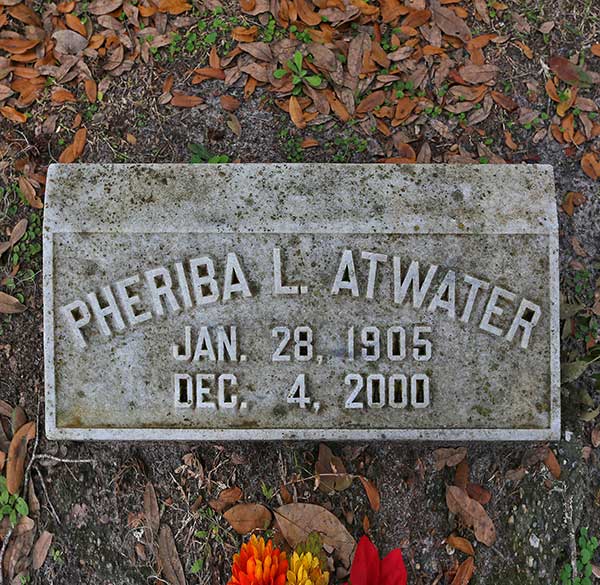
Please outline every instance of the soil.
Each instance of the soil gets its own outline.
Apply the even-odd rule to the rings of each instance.
[[[46,462],[31,478],[41,503],[40,528],[54,532],[53,553],[40,570],[31,574],[31,584],[66,584],[125,585],[157,582],[155,559],[136,556],[135,543],[143,537],[136,516],[142,509],[145,482],[152,481],[157,491],[163,521],[172,527],[189,583],[225,584],[230,574],[232,556],[242,541],[219,515],[210,513],[205,505],[196,516],[189,509],[200,495],[207,502],[226,486],[241,486],[246,500],[277,507],[281,483],[290,481],[293,473],[306,478],[313,474],[318,445],[314,443],[168,443],[56,443],[41,437],[38,452],[66,459],[93,459],[95,464]],[[180,80],[190,64],[183,59],[167,66],[141,64],[113,81],[103,105],[86,120],[90,138],[81,162],[190,162],[190,145],[201,144],[212,154],[227,155],[234,162],[374,162],[389,153],[389,142],[362,133],[361,127],[335,124],[298,131],[274,104],[271,95],[259,92],[235,112],[243,130],[238,138],[227,125],[228,114],[219,107],[220,82],[206,82],[194,90],[206,100],[202,107],[184,110],[157,104],[168,72]],[[570,561],[570,536],[584,526],[600,537],[600,451],[581,452],[589,443],[593,423],[581,421],[576,396],[585,388],[597,404],[600,399],[591,376],[598,368],[563,389],[563,439],[552,445],[563,471],[556,481],[542,464],[533,465],[521,481],[508,481],[505,473],[518,467],[535,446],[519,444],[467,444],[472,481],[485,487],[493,495],[486,507],[497,528],[497,540],[493,547],[477,546],[474,584],[534,585],[556,583],[561,566]],[[370,534],[383,555],[399,545],[403,550],[411,584],[430,584],[462,554],[447,548],[444,539],[453,529],[474,541],[470,532],[457,524],[445,504],[445,485],[453,481],[453,470],[434,471],[432,452],[443,444],[371,443],[330,444],[351,471],[375,480],[381,495],[381,511],[373,513],[358,480],[346,491],[330,496],[315,491],[313,479],[290,484],[300,501],[324,504],[345,520],[355,538],[363,534],[366,515]],[[588,296],[600,275],[600,186],[583,174],[575,157],[569,159],[560,145],[547,137],[535,145],[528,130],[516,126],[512,135],[523,147],[514,154],[503,145],[504,120],[492,116],[481,127],[495,140],[492,150],[511,162],[540,162],[554,165],[558,205],[569,191],[582,191],[587,200],[570,216],[560,211],[561,247],[561,289],[568,302],[581,295],[575,292],[577,273],[587,271]],[[24,314],[0,318],[0,398],[22,406],[33,419],[39,409],[40,431],[43,419],[43,334],[40,261],[30,263],[35,279],[20,284],[28,309]],[[5,121],[0,121],[0,131],[18,152],[10,163],[24,154],[44,165],[57,158],[74,117],[84,107],[39,103],[31,112],[40,123],[50,112],[59,116],[58,130],[50,135],[33,132],[34,125],[17,132]],[[519,2],[519,10],[541,10],[541,21],[556,20],[550,47],[531,45],[534,52],[567,54],[596,31],[598,20],[586,20],[588,2]],[[512,50],[498,55],[498,64],[515,86],[515,99],[525,101],[526,80],[539,78],[541,63]],[[0,234],[31,213],[9,190],[0,199]],[[428,127],[423,130],[433,149],[433,161],[444,161],[451,143]],[[584,353],[583,343],[568,340],[563,349],[567,362]],[[320,146],[304,150],[298,147],[300,137],[316,137]],[[474,152],[471,133],[465,132],[460,143]],[[193,576],[192,564],[204,558],[203,570]],[[574,252],[573,237],[583,246],[586,256]],[[4,177],[7,186],[15,180],[9,169]],[[207,531],[208,537],[194,537],[195,531]],[[9,216],[9,207],[17,204],[17,211]],[[0,277],[8,266],[0,265]]]

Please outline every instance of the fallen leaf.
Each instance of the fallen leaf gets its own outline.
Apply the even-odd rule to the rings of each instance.
[[[91,13],[95,15],[102,15],[110,13],[120,8],[123,3],[123,0],[95,0],[90,3],[87,10]]]
[[[377,107],[381,106],[385,100],[385,93],[382,89],[377,91],[373,92],[363,99],[358,105],[356,109],[356,114],[361,114],[370,112]]]
[[[241,103],[238,99],[233,96],[229,95],[222,95],[220,98],[221,107],[227,111],[232,112],[236,110],[240,107]]]
[[[209,504],[211,508],[220,513],[229,505],[234,504],[242,498],[243,494],[242,490],[239,487],[235,486],[234,487],[225,489],[221,491],[217,499],[210,500]]]
[[[444,448],[436,449],[433,453],[435,462],[434,463],[436,471],[440,471],[445,467],[453,467],[459,464],[467,455],[467,447],[460,447],[458,448]]]
[[[97,96],[97,86],[96,82],[92,79],[86,79],[84,83],[85,91],[87,98],[90,103],[95,103]]]
[[[546,452],[546,455],[543,461],[545,465],[548,469],[555,479],[560,479],[561,473],[561,469],[557,459],[553,451],[549,447]]]
[[[294,0],[299,18],[305,23],[310,26],[316,26],[321,24],[321,16],[312,10],[309,4],[309,0]]]
[[[465,490],[455,486],[447,486],[446,495],[446,500],[449,510],[453,513],[457,514],[466,525],[472,528],[477,540],[491,547],[496,539],[496,533],[494,525],[491,519],[480,503],[470,498]]]
[[[9,38],[0,38],[0,49],[1,49],[14,54],[22,54],[36,46],[40,41],[39,39],[28,39],[20,37],[11,37]]]
[[[58,30],[53,33],[52,37],[56,42],[55,51],[62,54],[71,55],[77,55],[87,47],[88,43],[87,38],[74,31],[65,29],[63,30]]]
[[[173,15],[179,15],[193,7],[188,3],[183,0],[160,0],[158,7],[159,11],[163,13],[167,13]]]
[[[159,556],[162,566],[163,575],[171,585],[186,585],[186,581],[183,569],[177,550],[171,529],[168,525],[163,525],[160,530],[159,537]]]
[[[470,542],[466,539],[455,535],[450,535],[446,540],[449,545],[458,550],[473,557],[475,553],[473,547]]]
[[[39,17],[30,7],[23,3],[20,3],[10,7],[7,12],[14,18],[24,23],[37,27],[42,27],[42,23]]]
[[[154,486],[151,482],[147,482],[144,493],[144,516],[146,520],[147,526],[151,531],[152,536],[149,540],[150,542],[159,534],[160,520],[160,516],[158,503]]]
[[[87,36],[87,31],[84,24],[81,21],[76,15],[70,13],[65,15],[65,21],[68,27],[83,36]]]
[[[311,532],[318,532],[324,544],[334,549],[334,556],[347,568],[350,566],[351,559],[356,546],[355,540],[338,518],[329,511],[322,507],[314,504],[294,503],[282,506],[275,510],[275,515],[283,536],[292,549],[301,543],[306,541]]]
[[[45,561],[53,539],[53,534],[47,531],[43,531],[34,545],[32,553],[32,566],[35,571],[39,570],[41,568]]]
[[[0,256],[7,250],[11,248],[22,238],[26,231],[28,223],[27,219],[23,218],[18,222],[12,230],[9,240],[5,242],[0,243]]]
[[[454,485],[466,489],[467,487],[469,475],[469,466],[467,461],[465,457],[456,467]]]
[[[28,442],[35,437],[36,431],[35,421],[31,421],[22,426],[14,435],[10,443],[6,466],[6,476],[7,488],[10,494],[19,494],[23,480],[25,462],[27,454],[27,450]],[[0,303],[2,303],[2,296],[5,293],[0,293]]]
[[[0,291],[0,314],[11,314],[20,313],[26,310],[27,308],[26,306],[20,303],[20,301],[12,296]]]
[[[174,92],[172,100],[171,99],[170,104],[176,107],[180,107],[191,108],[195,107],[203,103],[203,99],[201,97],[194,95],[187,95],[180,92]]]
[[[326,444],[320,443],[318,457],[315,466],[315,473],[317,480],[319,490],[327,494],[337,491],[342,491],[351,486],[353,480],[352,476],[347,473],[343,462],[339,457],[334,455],[330,448]]]
[[[442,31],[448,35],[460,38],[465,43],[471,40],[472,36],[469,28],[464,20],[458,17],[454,11],[448,8],[440,6],[439,0],[430,0],[433,21]]]
[[[380,496],[379,492],[374,484],[369,480],[363,476],[359,476],[359,478],[367,495],[372,511],[378,512],[380,508]]]
[[[298,100],[295,96],[291,96],[289,102],[289,111],[292,122],[299,128],[301,129],[306,127],[306,123],[303,112]]]
[[[592,446],[597,449],[600,445],[600,424],[597,424],[594,428],[591,433],[591,440]]]
[[[455,576],[450,585],[467,585],[470,581],[474,571],[474,560],[472,556],[471,556],[461,563]]]
[[[223,515],[224,517],[238,534],[244,535],[256,530],[264,530],[268,528],[271,523],[272,517],[270,510],[261,504],[243,503],[235,506],[226,511]]]
[[[468,483],[466,489],[467,492],[470,497],[478,502],[483,505],[486,505],[491,499],[491,493],[480,485],[473,483]]]
[[[592,82],[591,75],[581,67],[574,64],[566,58],[558,56],[554,56],[549,61],[550,69],[563,81],[572,85],[590,85]]]
[[[587,176],[594,180],[598,180],[600,177],[600,161],[596,155],[592,152],[588,152],[583,155],[581,162],[581,167]]]
[[[23,123],[27,121],[27,116],[23,113],[10,106],[2,106],[0,109],[0,114],[7,119],[16,123]]]

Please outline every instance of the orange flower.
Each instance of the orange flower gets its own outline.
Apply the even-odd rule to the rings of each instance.
[[[257,539],[253,534],[249,542],[242,545],[240,553],[234,555],[233,561],[232,576],[227,585],[285,585],[288,566],[287,555],[278,548],[274,548],[271,539],[265,544],[264,538]]]

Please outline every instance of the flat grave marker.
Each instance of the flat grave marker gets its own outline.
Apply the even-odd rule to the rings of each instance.
[[[270,165],[52,165],[49,170],[44,231],[44,311],[47,436],[56,439],[144,439],[148,440],[313,439],[544,440],[560,438],[558,232],[552,169],[546,166],[511,166],[274,164]]]

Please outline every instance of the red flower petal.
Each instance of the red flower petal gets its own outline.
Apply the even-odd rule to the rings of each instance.
[[[351,585],[372,585],[379,584],[380,568],[380,564],[379,555],[377,549],[367,536],[362,536],[358,544],[351,567],[350,578]]]
[[[379,582],[379,585],[407,585],[407,572],[405,567],[400,549],[393,549],[381,562],[381,574]]]

